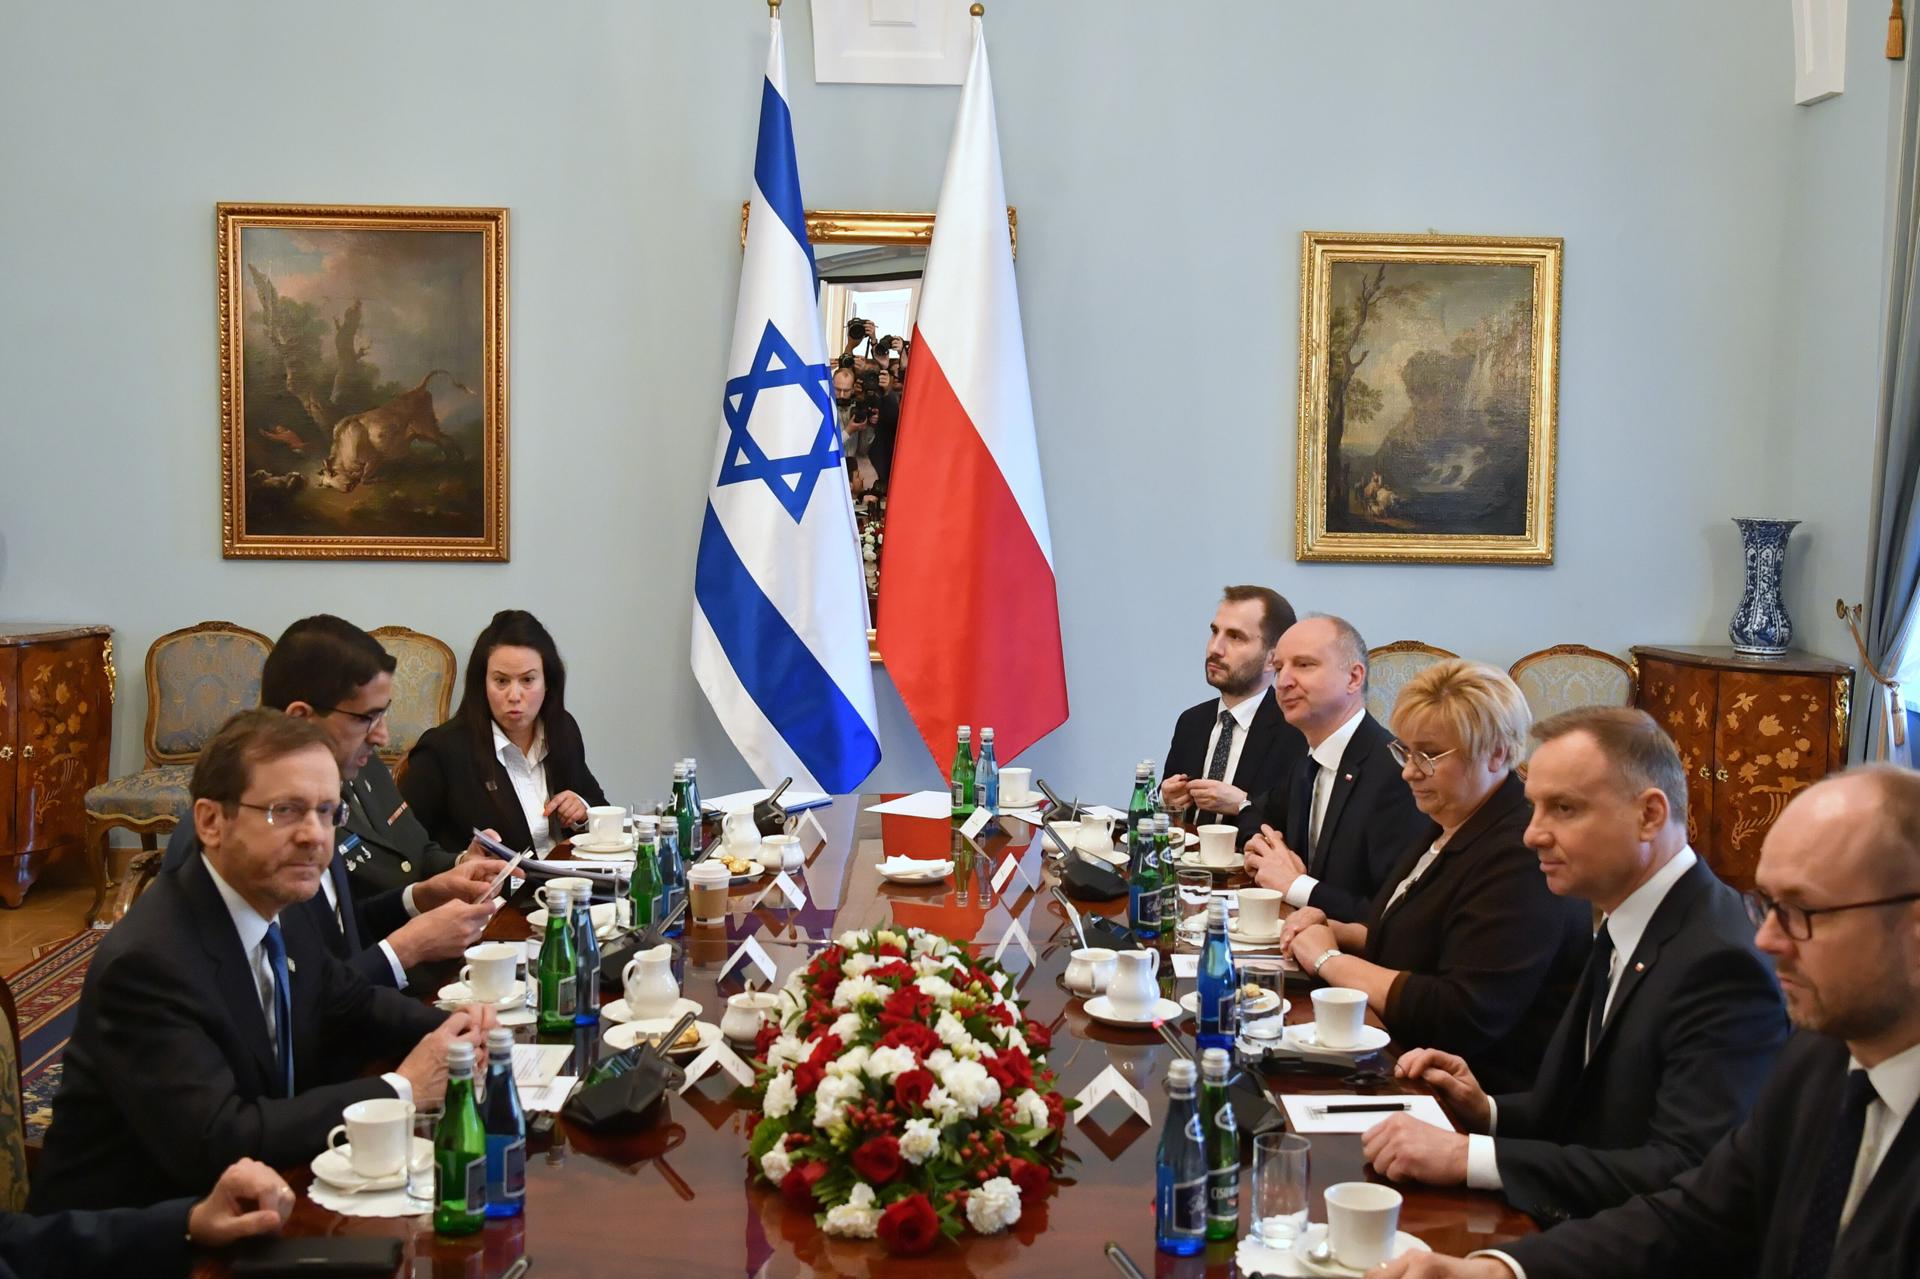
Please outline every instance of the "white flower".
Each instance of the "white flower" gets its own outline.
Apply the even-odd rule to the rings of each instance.
[[[948,1050],[943,1048],[936,1050],[927,1057],[926,1064],[936,1075],[945,1071],[958,1059]]]
[[[1014,1124],[1019,1127],[1046,1127],[1050,1122],[1050,1114],[1043,1098],[1034,1090],[1026,1089],[1015,1100]]]
[[[962,1060],[956,1063],[940,1074],[941,1084],[966,1116],[972,1116],[998,1102],[1000,1094],[999,1085],[978,1062]]]
[[[1017,1222],[1021,1214],[1020,1195],[1012,1181],[1005,1177],[995,1177],[982,1184],[967,1196],[966,1215],[970,1226],[980,1234],[994,1234]]]
[[[814,1121],[817,1128],[824,1130],[844,1124],[844,1111],[847,1103],[863,1095],[864,1088],[857,1078],[829,1075],[816,1087]]]
[[[872,1050],[865,1063],[866,1073],[876,1078],[891,1081],[902,1073],[916,1068],[918,1064],[912,1049],[904,1046],[890,1046]]]
[[[945,1009],[951,1006],[955,993],[954,987],[945,978],[929,973],[918,978],[914,985],[941,1008]]]
[[[864,975],[844,979],[836,989],[832,1005],[837,1008],[855,1008],[858,1002],[880,1003],[883,999],[880,986],[871,978]]]
[[[1016,1049],[1024,1055],[1031,1056],[1023,1035],[1016,1027],[994,1022],[992,1031],[1008,1050]]]
[[[858,953],[849,957],[842,965],[843,974],[847,977],[861,977],[877,965],[877,960],[872,954]]]
[[[874,939],[876,946],[892,945],[905,950],[907,946],[907,938],[892,930],[881,930],[875,934]]]
[[[859,1032],[863,1024],[862,1017],[856,1012],[847,1012],[839,1016],[830,1026],[830,1033],[845,1043],[851,1041]]]
[[[847,1050],[826,1065],[826,1073],[830,1076],[857,1078],[866,1066],[872,1050],[863,1045]]]
[[[832,1207],[827,1211],[823,1226],[826,1233],[844,1237],[870,1239],[876,1236],[878,1223],[882,1214],[880,1210],[871,1208],[860,1208],[847,1204]]]
[[[950,953],[952,948],[948,942],[937,934],[919,929],[914,929],[909,931],[912,938],[911,951],[916,956],[942,957]]]
[[[958,1057],[978,1057],[981,1053],[981,1047],[969,1034],[961,1020],[950,1011],[942,1011],[933,1028],[939,1037]]]
[[[966,1116],[966,1112],[958,1105],[944,1087],[936,1085],[930,1090],[924,1107],[932,1114],[938,1127],[944,1128]]]
[[[809,1049],[807,1044],[796,1036],[791,1034],[781,1034],[769,1048],[767,1063],[770,1068],[778,1069],[783,1066],[797,1063],[804,1059]]]
[[[761,1159],[761,1169],[766,1178],[777,1186],[791,1170],[791,1158],[784,1149],[784,1138],[772,1147]]]
[[[779,1071],[768,1084],[763,1103],[762,1110],[767,1117],[778,1119],[790,1113],[798,1100],[792,1075],[788,1070]]]
[[[918,1165],[939,1151],[939,1132],[933,1120],[925,1118],[915,1118],[907,1123],[899,1139],[899,1147],[902,1157],[914,1165]]]
[[[857,947],[864,940],[864,935],[856,930],[846,930],[836,938],[836,944],[847,950],[851,950]]]

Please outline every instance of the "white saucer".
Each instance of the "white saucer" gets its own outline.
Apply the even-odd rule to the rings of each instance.
[[[1108,996],[1103,994],[1087,999],[1084,1005],[1086,1013],[1095,1020],[1106,1024],[1127,1027],[1149,1027],[1156,1021],[1171,1021],[1177,1019],[1180,1013],[1180,1005],[1172,1000],[1164,998],[1158,999],[1153,1010],[1143,1017],[1137,1018],[1122,1017],[1114,1009]]]
[[[380,1178],[366,1178],[353,1170],[350,1161],[351,1143],[343,1143],[339,1147],[323,1151],[311,1161],[310,1166],[316,1178],[332,1187],[352,1193],[382,1191],[400,1188],[406,1184],[407,1178],[405,1168]],[[414,1136],[411,1148],[415,1164],[431,1163],[433,1157],[432,1141]]]
[[[537,933],[543,934],[549,917],[545,908],[537,908],[528,913],[527,920],[530,927]],[[601,940],[609,940],[619,935],[621,930],[616,922],[597,922],[595,930],[596,937]],[[617,912],[612,909],[617,903],[597,903],[594,908],[594,914],[605,914],[610,920],[617,917]]]
[[[1252,934],[1243,931],[1236,926],[1229,929],[1229,940],[1237,945],[1257,947],[1278,945],[1285,926],[1277,928],[1272,933]]]
[[[663,1034],[672,1029],[676,1018],[626,1022],[616,1025],[605,1031],[605,1041],[609,1048],[619,1051],[631,1047],[642,1038],[651,1034]],[[704,1050],[721,1037],[719,1027],[712,1022],[698,1021],[693,1024],[700,1037],[696,1043],[683,1047],[668,1050],[668,1056],[682,1056]]]
[[[940,882],[953,872],[955,864],[950,860],[936,861],[923,861],[919,863],[925,870],[905,873],[887,871],[885,863],[875,863],[875,868],[886,881],[904,884],[924,884]]]
[[[1231,872],[1243,870],[1245,865],[1244,854],[1235,853],[1229,862],[1219,865],[1202,861],[1197,852],[1183,852],[1176,860],[1175,864],[1177,869],[1204,869],[1216,872]]]
[[[602,1006],[601,1013],[603,1019],[617,1023],[662,1020],[656,1017],[644,1019],[636,1017],[624,998],[618,998]],[[697,1013],[701,1011],[701,1004],[689,998],[678,998],[664,1019],[670,1022],[690,1012]]]
[[[477,1002],[466,984],[456,981],[440,988],[436,997],[442,1001],[460,1004]],[[526,982],[517,980],[512,983],[506,996],[491,1005],[497,1010],[518,1007],[525,1002],[528,990]]]
[[[1323,1223],[1310,1224],[1294,1241],[1293,1260],[1311,1275],[1328,1277],[1332,1279],[1359,1279],[1365,1272],[1330,1259],[1326,1261],[1313,1260],[1309,1252],[1324,1240],[1328,1227]],[[1398,1231],[1396,1235],[1391,1257],[1397,1257],[1413,1252],[1431,1252],[1430,1247],[1422,1240],[1406,1231]]]
[[[1318,1052],[1347,1054],[1357,1056],[1376,1051],[1387,1046],[1391,1038],[1383,1028],[1368,1025],[1362,1025],[1357,1045],[1346,1048],[1333,1048],[1322,1045],[1316,1040],[1314,1023],[1308,1022],[1287,1025],[1284,1035],[1283,1042],[1299,1048],[1309,1049]]]
[[[1284,1016],[1291,1006],[1288,1001],[1269,989],[1264,997],[1250,1005],[1242,1008],[1242,1014],[1253,1017]],[[1198,1017],[1198,990],[1183,995],[1179,1001],[1180,1007],[1190,1014]]]
[[[1045,797],[1037,793],[1028,793],[1016,797],[1003,794],[1000,798],[1000,807],[1003,813],[1009,810],[1035,808],[1045,802]]]
[[[509,1027],[531,1026],[537,1023],[537,1013],[532,1009],[523,1005],[518,1008],[496,1009],[495,1020],[498,1025]]]

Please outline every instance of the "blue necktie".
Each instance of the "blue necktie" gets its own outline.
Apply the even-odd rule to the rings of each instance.
[[[1851,1182],[1863,1135],[1866,1111],[1877,1095],[1865,1069],[1852,1069],[1846,1079],[1840,1111],[1825,1154],[1805,1202],[1802,1229],[1790,1272],[1792,1279],[1822,1279],[1830,1273],[1833,1253],[1840,1230],[1840,1217]]]
[[[282,1078],[283,1096],[293,1097],[293,1058],[289,975],[284,942],[277,920],[270,924],[263,941],[271,968],[274,984],[276,1050]]]

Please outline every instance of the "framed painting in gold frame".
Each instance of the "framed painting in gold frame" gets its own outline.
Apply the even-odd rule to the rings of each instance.
[[[1303,561],[1551,564],[1553,557],[1558,335],[1563,241],[1559,239],[1309,232],[1303,234],[1295,556]]]
[[[507,209],[221,203],[217,209],[218,297],[222,420],[222,542],[226,558],[333,558],[498,561],[508,560]]]

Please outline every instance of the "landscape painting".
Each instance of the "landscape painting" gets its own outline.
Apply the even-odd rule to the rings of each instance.
[[[224,552],[229,557],[507,559],[505,210],[223,205],[219,206]]]
[[[1560,240],[1308,233],[1304,240],[1296,551],[1301,560],[1551,564]]]

